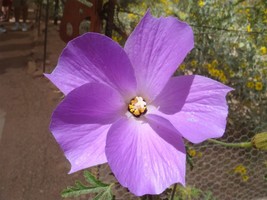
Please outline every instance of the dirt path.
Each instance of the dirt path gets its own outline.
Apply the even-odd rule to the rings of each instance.
[[[5,113],[5,120],[0,117],[1,122],[5,122],[2,132],[0,126],[0,200],[52,200],[61,199],[60,195],[60,191],[68,185],[72,185],[79,173],[70,176],[66,173],[69,171],[69,163],[64,157],[54,139],[48,130],[50,118],[52,111],[58,102],[60,95],[53,92],[49,83],[42,77],[34,76],[40,72],[34,70],[34,63],[28,61],[36,61],[38,68],[42,55],[42,37],[34,41],[36,29],[26,32],[10,32],[0,35],[0,116]],[[58,39],[58,34],[54,26],[50,25],[48,49],[49,59],[50,66],[55,66],[58,55],[65,44]]]

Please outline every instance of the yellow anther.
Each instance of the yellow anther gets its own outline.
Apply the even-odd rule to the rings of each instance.
[[[139,116],[140,114],[139,110],[134,110],[133,114],[136,116]]]
[[[135,109],[134,108],[134,106],[132,105],[130,105],[128,106],[129,110]]]
[[[147,109],[145,100],[141,97],[137,96],[138,97],[134,97],[130,102],[128,106],[128,108],[129,112],[133,114],[136,117],[140,117],[141,115],[146,113]]]

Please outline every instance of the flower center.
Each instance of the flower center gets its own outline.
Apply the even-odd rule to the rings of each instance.
[[[136,117],[140,117],[141,115],[146,113],[147,112],[147,108],[145,100],[141,97],[137,96],[133,98],[128,105],[128,109],[131,114]]]

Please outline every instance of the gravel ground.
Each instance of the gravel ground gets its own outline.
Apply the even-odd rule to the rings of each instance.
[[[60,194],[61,190],[69,185],[73,185],[75,179],[79,177],[81,173],[77,173],[70,175],[67,174],[70,168],[70,165],[64,156],[48,129],[52,111],[60,100],[61,93],[55,93],[55,89],[41,74],[41,60],[43,52],[42,35],[37,38],[37,30],[32,28],[27,32],[8,32],[0,35],[0,140],[0,200],[54,200],[61,199]],[[52,67],[48,67],[47,71],[50,71],[56,65],[57,59],[65,44],[60,40],[57,27],[49,24],[48,56],[47,65]],[[6,27],[10,30],[12,24],[6,24]]]

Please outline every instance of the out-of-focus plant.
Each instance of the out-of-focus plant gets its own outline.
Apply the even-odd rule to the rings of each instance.
[[[192,200],[196,199],[211,200],[216,200],[212,193],[213,192],[208,191],[204,191],[200,189],[193,186],[185,186],[187,187],[178,186],[176,190],[176,191],[175,195],[173,199],[176,200]]]

